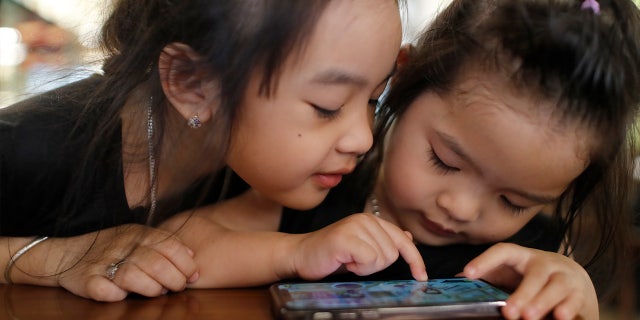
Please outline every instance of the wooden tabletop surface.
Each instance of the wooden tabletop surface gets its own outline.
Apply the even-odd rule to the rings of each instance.
[[[113,319],[251,319],[259,320],[264,319],[273,319],[270,308],[270,302],[267,289],[262,288],[254,289],[188,290],[178,293],[172,293],[165,296],[154,298],[130,297],[123,301],[111,303],[102,303],[78,297],[63,289],[42,287],[14,285],[10,286],[0,285],[1,302],[0,307],[0,319],[18,319],[22,320],[37,319],[86,319],[90,320]]]
[[[223,319],[227,320],[240,319],[260,320],[265,319],[272,320],[271,304],[267,288],[229,289],[194,289],[155,298],[130,297],[123,301],[110,303],[97,302],[76,296],[63,289],[20,285],[0,285],[0,320],[9,319],[31,320],[54,319],[86,319],[90,320],[115,319],[169,319],[173,320],[188,319]]]

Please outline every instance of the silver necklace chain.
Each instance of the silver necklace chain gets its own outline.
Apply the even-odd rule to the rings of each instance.
[[[147,224],[151,223],[156,209],[157,201],[157,191],[156,168],[153,140],[154,134],[154,127],[152,107],[153,103],[153,98],[150,96],[147,108],[147,135],[148,149],[149,171],[150,197],[151,202],[149,211],[147,219]]]
[[[380,207],[377,199],[375,195],[376,194],[372,194],[371,199],[371,203],[373,214],[378,217],[380,217],[381,213]]]

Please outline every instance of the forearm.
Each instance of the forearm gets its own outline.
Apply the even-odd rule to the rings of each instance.
[[[411,266],[412,274],[416,279],[423,280],[427,278],[424,263],[410,236],[394,225],[369,214],[353,215],[314,232],[303,234],[288,234],[270,231],[233,231],[197,214],[191,216],[181,216],[162,226],[173,232],[189,247],[195,252],[195,259],[200,271],[200,279],[190,285],[194,287],[205,288],[237,287],[262,285],[289,278],[299,278],[311,280],[323,278],[335,272],[342,267],[358,275],[366,275],[382,270],[402,256]]]
[[[288,235],[275,232],[243,232],[227,231],[216,241],[211,250],[206,250],[200,255],[196,254],[196,261],[201,267],[201,279],[193,285],[196,287],[215,288],[254,286],[268,284],[280,280],[298,276],[293,265],[291,244],[295,235]]]
[[[179,230],[174,230],[182,241],[195,252],[195,258],[200,274],[199,280],[189,286],[196,288],[216,288],[253,286],[267,284],[279,280],[296,276],[293,264],[292,249],[299,236],[275,232],[241,231],[232,231],[212,222],[197,216],[191,216]]]
[[[69,247],[69,244],[79,244],[83,241],[78,236],[78,241],[71,242],[61,238],[49,238],[32,247],[17,258],[10,269],[8,274],[10,281],[14,283],[44,286],[58,286],[58,275],[72,264],[71,261],[80,258],[76,248]],[[0,262],[2,274],[1,281],[6,284],[7,280],[4,276],[7,267],[9,267],[9,262],[20,250],[34,241],[35,237],[1,237],[0,244],[6,250],[0,250]]]

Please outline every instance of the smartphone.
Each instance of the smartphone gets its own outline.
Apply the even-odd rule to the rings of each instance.
[[[269,287],[274,315],[280,319],[386,319],[390,318],[401,319],[444,319],[472,317],[488,317],[500,315],[500,309],[510,294],[484,281],[464,278],[448,278],[444,279],[430,279],[424,283],[413,280],[364,281],[348,282],[284,283],[275,284]]]

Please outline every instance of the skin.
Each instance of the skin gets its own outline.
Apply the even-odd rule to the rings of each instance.
[[[220,212],[236,213],[241,208],[252,210],[245,203],[252,203],[265,211],[286,206],[297,208],[310,208],[319,204],[344,175],[352,171],[359,155],[367,151],[372,144],[373,101],[381,94],[392,71],[401,43],[401,24],[396,1],[378,0],[374,1],[334,1],[326,8],[303,51],[287,59],[274,92],[269,96],[258,94],[261,73],[257,69],[251,80],[232,133],[227,163],[253,188],[246,196],[251,200],[242,198],[213,208]],[[337,226],[321,235],[284,235],[274,232],[235,232],[205,214],[206,207],[177,216],[162,224],[161,228],[175,234],[196,253],[194,257],[200,271],[197,280],[189,282],[191,287],[214,287],[247,286],[268,283],[284,278],[298,276],[315,279],[328,275],[344,265],[358,274],[367,274],[388,266],[401,254],[412,264],[418,278],[427,279],[423,263],[409,236],[393,225],[380,219],[362,218],[360,232],[342,233],[345,228]],[[216,108],[216,100],[207,98],[206,93],[215,90],[202,90],[203,100],[197,100],[201,120],[207,121]],[[183,111],[181,98],[193,99],[190,93],[172,95],[169,99],[186,119],[192,113]],[[113,281],[124,289],[131,283],[120,279],[129,272],[124,264]],[[277,228],[277,223],[267,221],[271,214],[248,219],[247,224],[269,223],[270,228]],[[265,261],[264,268],[254,269],[256,260]],[[165,89],[174,92],[173,82],[168,82]],[[376,233],[389,235],[376,241]],[[215,83],[206,82],[204,87],[215,88]],[[240,253],[252,248],[249,257]]]
[[[571,122],[560,124],[552,115],[553,105],[546,101],[514,90],[502,76],[481,70],[469,69],[464,71],[451,94],[443,95],[427,92],[420,95],[397,121],[388,136],[387,147],[376,192],[383,219],[365,213],[352,215],[321,230],[303,235],[279,235],[266,232],[277,230],[282,206],[265,201],[255,189],[221,204],[198,211],[178,233],[180,237],[195,237],[192,232],[206,233],[207,224],[226,229],[228,236],[194,247],[196,255],[208,255],[217,273],[225,268],[214,263],[222,248],[210,249],[222,239],[239,243],[253,237],[254,242],[245,242],[245,246],[260,248],[260,237],[269,245],[251,252],[250,256],[228,253],[237,260],[236,266],[261,264],[274,272],[271,277],[253,278],[258,273],[247,270],[254,282],[234,277],[234,269],[219,279],[209,278],[193,286],[222,284],[229,286],[269,283],[260,281],[297,276],[310,279],[338,270],[341,263],[356,274],[363,275],[385,267],[400,255],[410,264],[415,279],[426,279],[412,247],[401,241],[400,230],[408,230],[416,241],[432,245],[498,242],[509,237],[522,228],[534,215],[547,206],[551,206],[587,165],[592,138],[587,128]],[[598,305],[594,287],[586,271],[573,260],[558,253],[540,251],[511,244],[499,243],[469,263],[461,275],[471,278],[482,278],[514,290],[502,312],[506,318],[540,319],[550,311],[557,319],[598,319]],[[336,247],[364,255],[345,260],[342,252],[330,253]],[[283,261],[293,263],[292,267],[282,268]]]
[[[401,38],[400,21],[395,1],[334,1],[326,10],[302,55],[287,61],[274,95],[270,97],[248,94],[242,107],[227,163],[253,187],[250,191],[230,201],[177,216],[160,226],[176,235],[198,254],[194,256],[200,268],[200,277],[191,287],[220,287],[260,285],[285,278],[300,277],[308,279],[318,279],[334,272],[343,266],[358,274],[369,274],[390,265],[401,255],[411,264],[417,278],[426,279],[424,263],[408,235],[389,222],[369,216],[356,217],[318,233],[302,235],[286,235],[276,232],[281,205],[297,208],[310,208],[320,203],[331,188],[339,182],[342,175],[352,171],[359,155],[369,149],[372,143],[371,136],[373,108],[369,101],[378,97],[384,89],[399,50]],[[249,88],[248,93],[257,92],[259,78],[254,77]],[[263,261],[262,268],[254,269],[255,261]]]
[[[398,229],[408,230],[416,241],[432,245],[498,242],[509,237],[522,228],[534,215],[546,207],[551,206],[588,164],[588,156],[593,138],[587,128],[575,123],[560,123],[552,115],[553,105],[539,98],[516,91],[501,75],[475,69],[467,69],[462,73],[452,93],[444,95],[426,92],[419,96],[395,123],[387,138],[384,162],[375,191],[382,214],[382,219],[364,213],[352,215],[321,230],[304,235],[283,235],[266,239],[273,251],[254,251],[240,264],[272,266],[282,261],[310,261],[309,265],[299,264],[298,271],[280,273],[276,272],[277,276],[297,275],[311,279],[322,274],[317,266],[328,263],[342,262],[358,275],[385,266],[394,259],[393,250],[398,251],[409,264],[416,279],[424,279],[412,250],[398,242]],[[586,271],[573,260],[558,253],[547,252],[504,243],[498,243],[469,263],[461,275],[471,278],[484,278],[494,283],[514,290],[502,312],[507,319],[539,319],[551,311],[557,319],[571,319],[577,316],[587,319],[598,319],[598,305],[594,287]],[[207,223],[233,230],[257,234],[269,230],[277,230],[281,212],[280,206],[262,201],[258,192],[250,190],[241,196],[197,212],[188,222],[180,236],[199,227],[205,229]],[[369,256],[360,258],[360,268],[353,268],[353,261],[337,259],[321,255],[337,245],[357,249],[353,252],[366,252]],[[208,250],[205,244],[195,248],[197,255]],[[235,259],[241,259],[242,254],[234,254]],[[315,248],[308,243],[318,243]]]
[[[75,237],[48,239],[27,252],[18,260],[11,273],[11,277],[14,283],[48,286],[59,286],[79,296],[99,301],[118,301],[124,299],[130,291],[150,296],[157,296],[169,290],[179,291],[184,289],[188,280],[185,275],[195,276],[193,280],[197,278],[197,267],[193,260],[193,251],[186,247],[176,236],[160,230],[141,225],[131,224],[111,228]],[[119,261],[128,254],[131,258],[122,266],[134,272],[127,273],[124,277],[137,276],[142,278],[131,279],[129,286],[124,289],[105,277],[105,269],[111,263]],[[1,250],[0,258],[8,262],[10,252],[14,253],[33,239],[29,238],[4,238],[0,239],[1,243],[10,250]],[[131,252],[131,243],[137,243],[135,250]]]
[[[376,189],[382,212],[403,229],[410,231],[419,242],[431,245],[444,245],[460,243],[478,244],[499,241],[513,235],[546,206],[553,204],[567,187],[584,169],[588,163],[586,135],[584,130],[574,125],[558,126],[548,113],[554,107],[549,103],[518,95],[499,77],[471,70],[464,77],[457,89],[465,93],[442,96],[432,92],[425,92],[414,101],[389,134],[381,176]]]
[[[255,220],[240,224],[235,224],[236,229],[230,229],[217,222],[228,216],[238,213],[237,209],[247,205],[253,213],[257,209],[251,204],[261,202],[250,193],[238,197],[219,205],[199,208],[193,215],[181,214],[164,223],[161,228],[173,232],[196,253],[194,257],[199,266],[200,278],[188,285],[193,288],[222,288],[264,285],[283,279],[300,278],[310,280],[318,280],[338,271],[345,269],[359,275],[367,275],[386,268],[401,256],[410,266],[412,274],[417,280],[426,280],[427,276],[424,263],[410,236],[391,223],[370,214],[359,214],[353,215],[318,231],[304,234],[288,234],[276,232],[277,226],[270,231],[251,229],[258,224]],[[275,216],[281,207],[271,211],[259,212],[260,215]]]
[[[314,279],[338,270],[342,265],[357,274],[367,274],[383,268],[400,255],[408,261],[416,278],[423,279],[411,247],[402,241],[408,239],[395,225],[411,232],[416,241],[433,245],[460,243],[476,244],[499,241],[513,235],[544,207],[551,205],[588,164],[589,141],[591,137],[587,129],[575,123],[559,123],[552,115],[553,105],[536,97],[517,92],[499,75],[481,70],[467,69],[460,77],[455,90],[444,96],[427,91],[415,100],[390,133],[383,166],[376,190],[384,220],[365,214],[356,214],[317,232],[304,235],[287,235],[264,231],[278,225],[273,223],[265,227],[257,223],[245,223],[240,219],[224,220],[244,210],[250,219],[252,203],[269,217],[278,217],[279,203],[267,201],[262,191],[254,190],[228,202],[198,211],[188,220],[177,217],[164,226],[169,230],[184,227],[178,234],[196,252],[196,260],[209,263],[200,280],[193,283],[194,287],[253,285],[293,276]],[[538,319],[551,310],[556,318],[567,319],[579,316],[588,319],[597,318],[597,298],[589,277],[577,263],[561,255],[508,244],[498,244],[471,262],[465,269],[463,275],[473,278],[483,277],[498,284],[517,288],[507,302],[502,314],[508,318]],[[233,270],[224,269],[224,264],[216,264],[220,256],[233,257]],[[248,257],[237,253],[247,247],[255,248]],[[250,267],[261,261],[261,272]],[[218,278],[209,276],[208,270],[215,270]],[[209,237],[195,236],[209,232]]]
[[[272,201],[294,208],[305,209],[314,207],[323,200],[331,188],[339,183],[343,175],[353,171],[358,157],[372,146],[372,122],[375,102],[382,93],[393,68],[400,44],[401,27],[395,3],[391,1],[360,2],[356,1],[336,1],[329,4],[300,58],[292,57],[286,62],[274,96],[256,95],[261,79],[257,73],[252,79],[233,134],[227,164],[250,185]]]
[[[418,242],[436,246],[462,243],[477,244],[498,242],[513,235],[546,206],[552,205],[588,164],[589,141],[591,137],[587,129],[575,123],[560,123],[548,112],[554,108],[549,102],[515,91],[502,76],[469,68],[462,74],[453,93],[442,95],[427,91],[418,97],[395,124],[387,138],[384,162],[375,192],[384,218],[412,233]],[[598,318],[597,299],[591,280],[585,270],[571,259],[561,255],[508,244],[498,244],[468,264],[462,275],[472,278],[482,277],[495,283],[516,289],[501,312],[508,318],[540,319],[551,310],[558,319],[570,319],[577,315],[589,319]]]
[[[500,243],[493,246],[468,264],[465,268],[462,275],[471,278],[483,278],[495,284],[514,289],[506,304],[502,309],[503,316],[508,319],[542,319],[548,314],[553,314],[554,319],[599,319],[598,299],[592,282],[586,270],[572,259],[561,254],[522,247],[512,244]]]
[[[388,136],[385,159],[376,188],[376,194],[382,213],[382,219],[364,213],[352,215],[321,230],[303,235],[285,235],[266,237],[268,230],[277,231],[282,207],[262,200],[258,192],[251,190],[238,197],[197,212],[178,233],[181,238],[200,228],[203,234],[208,224],[227,227],[229,234],[244,234],[234,241],[263,237],[268,246],[251,252],[240,265],[278,266],[287,261],[298,264],[287,271],[274,271],[276,277],[299,276],[312,279],[339,268],[339,261],[359,275],[384,268],[400,254],[409,263],[415,279],[424,279],[412,250],[401,242],[400,229],[410,231],[416,241],[432,245],[498,242],[514,234],[544,207],[551,205],[587,165],[590,136],[587,128],[571,123],[561,125],[548,113],[554,106],[545,101],[514,91],[501,76],[469,68],[461,77],[453,94],[443,96],[428,91],[418,97],[397,121]],[[469,263],[461,275],[471,278],[485,278],[491,282],[514,290],[502,312],[507,319],[539,319],[551,311],[557,319],[571,319],[577,316],[587,319],[598,319],[597,299],[593,285],[586,271],[573,260],[558,253],[547,252],[500,242]],[[340,255],[328,255],[335,246],[365,254],[353,260],[341,260]],[[231,286],[246,283],[234,278],[233,270],[222,279],[194,284],[206,286],[232,279],[224,284]],[[203,244],[195,249],[196,255],[220,253]],[[433,149],[437,153],[439,162],[429,153]],[[220,273],[223,267],[216,265],[212,269]],[[261,244],[257,241],[245,245],[253,247]],[[242,254],[234,254],[234,259],[243,259]]]
[[[372,143],[371,124],[374,104],[370,101],[380,95],[393,68],[401,39],[401,26],[398,8],[394,0],[332,1],[321,16],[304,50],[286,60],[275,91],[271,97],[257,95],[257,85],[259,70],[255,70],[233,132],[228,164],[256,189],[256,197],[265,205],[283,204],[297,208],[312,207],[320,203],[342,176],[353,169],[358,155],[367,151]],[[244,251],[255,240],[255,248],[269,244],[262,253],[278,261],[290,261],[290,257],[270,253],[285,254],[304,241],[308,252],[323,245],[321,237],[288,237],[281,247],[273,247],[270,240],[281,235],[273,233],[259,234],[255,237],[232,232],[208,220],[199,225],[197,216],[190,220],[197,226],[193,231],[181,233],[183,215],[164,224],[166,231],[140,226],[128,225],[70,238],[50,239],[22,257],[12,273],[14,282],[63,287],[77,295],[101,301],[116,301],[124,299],[131,292],[151,297],[184,289],[188,283],[195,287],[212,282],[222,286],[229,283],[209,276],[208,270],[216,270],[210,261],[221,263],[221,268],[232,266],[242,276],[255,270],[253,262],[240,259],[236,265],[218,257],[234,257],[241,247]],[[158,199],[178,194],[186,186],[172,181],[189,181],[215,170],[207,159],[197,160],[209,151],[201,149],[213,127],[211,119],[218,107],[216,79],[203,78],[203,73],[183,67],[200,58],[188,45],[176,43],[167,46],[159,59],[160,80],[169,105],[166,131],[179,130],[183,135],[166,134],[165,138],[180,141],[164,141],[158,163],[171,165],[158,167]],[[355,272],[370,272],[371,266],[381,268],[394,260],[401,251],[409,261],[417,261],[417,268],[426,276],[423,264],[409,237],[390,223],[373,221],[372,228],[387,228],[384,245],[360,251],[361,246],[344,249],[338,241],[331,249],[318,253],[316,262],[330,256],[332,262],[305,276],[316,277],[331,272],[338,266],[351,263]],[[132,93],[123,109],[123,146],[125,157],[146,143],[146,127],[136,122],[133,112],[149,100],[142,86]],[[146,204],[149,178],[147,164],[125,166],[125,190],[130,207]],[[292,264],[279,265],[256,276],[262,284],[306,269],[306,256],[301,252]],[[0,261],[8,261],[11,253],[32,240],[27,238],[2,238],[0,244],[12,250],[0,252]],[[112,282],[105,277],[106,266],[126,258]],[[196,113],[204,124],[197,130],[182,130],[186,122]],[[79,260],[96,237],[99,257]],[[209,254],[192,255],[202,247],[218,248]],[[71,265],[75,266],[56,277],[39,277],[31,275],[55,274]],[[130,253],[131,243],[140,244]]]

